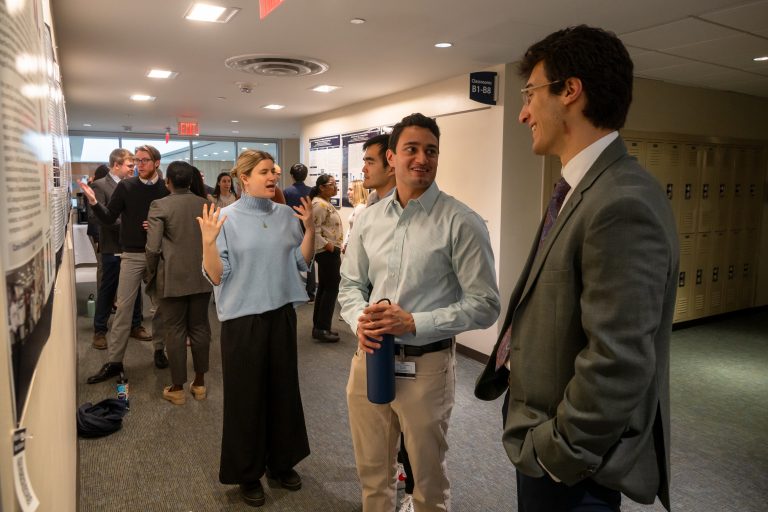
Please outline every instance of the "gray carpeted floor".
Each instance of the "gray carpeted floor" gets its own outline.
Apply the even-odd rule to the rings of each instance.
[[[673,416],[672,491],[674,511],[764,511],[768,494],[768,450],[763,436],[768,432],[768,310],[763,308],[674,332],[672,351]],[[157,370],[152,363],[152,344],[131,339],[125,362],[130,381],[131,407],[122,430],[104,439],[80,440],[80,511],[175,511],[182,512],[254,510],[240,502],[237,487],[220,485],[217,478],[222,406],[220,352],[217,321],[212,307],[210,315],[215,337],[211,349],[211,371],[207,376],[209,399],[198,402],[189,398],[184,406],[174,406],[160,397],[163,386],[170,383],[168,370]],[[299,307],[299,358],[302,393],[312,454],[296,468],[303,477],[304,488],[296,493],[265,486],[268,500],[263,510],[286,511],[359,511],[361,506],[348,425],[344,390],[356,341],[341,322],[334,323],[343,336],[339,344],[320,344],[310,339],[312,306]],[[481,368],[480,363],[458,355],[456,402],[451,422],[449,461],[454,511],[516,511],[514,472],[501,447],[500,402],[479,402],[472,395],[474,381]],[[105,362],[106,352],[90,348],[92,329],[90,319],[78,317],[78,404],[115,396],[114,381],[89,386],[84,381]],[[622,509],[626,512],[664,510],[660,505],[640,506],[625,498]]]

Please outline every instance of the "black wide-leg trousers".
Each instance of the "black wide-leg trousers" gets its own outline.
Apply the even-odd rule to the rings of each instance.
[[[296,315],[292,304],[287,304],[275,310],[224,321],[221,328],[221,342],[224,404],[223,411],[223,428],[219,480],[223,484],[254,483],[263,475],[267,467],[274,472],[281,472],[292,468],[310,453],[299,386],[297,362]]]

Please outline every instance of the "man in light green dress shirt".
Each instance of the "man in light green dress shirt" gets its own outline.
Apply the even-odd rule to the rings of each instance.
[[[455,382],[455,336],[461,332],[490,327],[498,317],[500,305],[489,234],[482,218],[464,204],[440,191],[434,182],[438,165],[440,132],[435,121],[421,114],[411,114],[395,126],[389,140],[388,163],[396,169],[396,192],[367,208],[356,222],[341,269],[340,303],[343,317],[358,337],[358,349],[353,357],[347,389],[349,416],[358,474],[362,484],[363,512],[392,511],[395,507],[396,454],[400,433],[404,433],[416,484],[413,499],[416,512],[450,510],[450,491],[446,463],[448,423],[454,402]],[[385,333],[394,335],[397,348],[396,362],[416,370],[409,378],[397,378],[395,399],[390,404],[373,404],[367,400],[365,354],[380,348],[378,341]],[[392,304],[375,304],[382,298],[388,298]]]

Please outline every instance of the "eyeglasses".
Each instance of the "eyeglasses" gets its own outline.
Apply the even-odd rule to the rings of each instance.
[[[142,159],[137,158],[133,160],[135,161],[134,162],[138,164],[146,164],[150,162],[153,162],[153,160],[149,158],[140,158]]]
[[[524,88],[520,90],[523,105],[526,106],[530,105],[531,100],[532,96],[532,91],[540,88],[556,84],[561,82],[564,80],[558,80],[543,84],[531,86]]]

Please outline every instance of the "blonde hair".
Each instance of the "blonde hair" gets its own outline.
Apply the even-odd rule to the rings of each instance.
[[[350,185],[352,188],[352,194],[349,199],[352,206],[356,206],[360,204],[365,204],[367,201],[369,193],[367,189],[363,187],[363,180],[353,180]]]
[[[242,185],[241,175],[250,177],[252,171],[262,160],[268,160],[275,161],[273,157],[267,152],[259,150],[252,150],[248,149],[241,152],[237,159],[234,167],[231,171],[230,174],[232,178]]]

